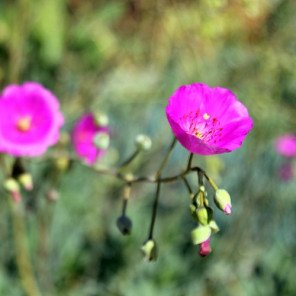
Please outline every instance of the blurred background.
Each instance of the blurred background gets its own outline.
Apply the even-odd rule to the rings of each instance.
[[[296,179],[286,182],[279,178],[279,169],[286,160],[276,154],[273,142],[278,135],[296,130],[296,5],[294,0],[108,0],[0,0],[0,79],[1,89],[9,83],[35,80],[49,88],[59,97],[66,120],[62,146],[67,145],[67,136],[77,118],[85,112],[99,110],[109,114],[112,136],[111,147],[103,162],[112,166],[132,154],[136,135],[143,132],[153,139],[153,150],[142,155],[131,167],[131,171],[143,175],[155,172],[172,137],[164,112],[168,97],[179,85],[195,82],[204,82],[212,86],[220,85],[232,89],[247,107],[254,120],[254,128],[240,149],[227,155],[194,158],[194,163],[203,167],[218,184],[230,192],[233,202],[233,214],[229,217],[215,213],[221,231],[212,238],[213,253],[204,259],[198,256],[198,247],[191,244],[191,231],[195,225],[189,214],[189,197],[182,183],[169,184],[162,187],[155,237],[159,246],[159,260],[153,263],[143,262],[140,247],[146,238],[155,185],[145,184],[134,186],[127,212],[134,222],[131,236],[123,237],[116,227],[116,220],[121,211],[122,183],[110,177],[99,175],[79,163],[74,163],[65,168],[63,159],[53,163],[43,158],[26,163],[34,176],[35,186],[33,193],[24,197],[23,224],[35,276],[43,295],[93,296],[97,295],[118,296],[269,295],[296,295],[296,227]],[[8,199],[3,197],[0,201],[0,295],[26,295],[22,287],[16,261],[22,240],[14,242],[12,217]],[[172,175],[181,171],[186,164],[188,153],[178,144],[164,175]],[[53,188],[59,191],[59,200],[49,203],[44,196]]]

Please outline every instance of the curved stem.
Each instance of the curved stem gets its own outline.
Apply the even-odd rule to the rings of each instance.
[[[151,219],[151,220],[148,237],[149,240],[153,238],[154,225],[155,225],[156,218],[158,205],[160,192],[161,182],[160,180],[161,174],[168,161],[171,154],[175,146],[176,142],[176,138],[174,136],[173,140],[170,145],[165,156],[164,156],[163,160],[160,165],[160,166],[155,175],[155,179],[157,180],[156,192],[153,204]]]
[[[29,296],[41,296],[34,274],[30,260],[29,256],[29,252],[27,242],[27,237],[25,229],[25,222],[23,218],[22,207],[21,209],[21,204],[16,204],[11,202],[11,208],[13,228],[15,245],[16,258],[16,262],[18,267],[21,283],[25,292]]]
[[[118,167],[118,170],[120,170],[124,168],[130,164],[139,154],[141,150],[140,149],[136,149],[138,150],[134,150],[136,151],[126,160]]]

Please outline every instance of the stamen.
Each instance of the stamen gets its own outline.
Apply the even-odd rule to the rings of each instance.
[[[22,117],[17,121],[16,126],[19,131],[24,132],[28,132],[26,131],[30,130],[31,126],[31,120],[32,122],[31,116],[25,116],[23,117]]]
[[[204,113],[203,116],[204,120],[208,120],[210,117],[211,116],[207,113]]]
[[[200,139],[203,139],[203,134],[201,132],[197,131],[196,133],[195,131],[195,136]]]

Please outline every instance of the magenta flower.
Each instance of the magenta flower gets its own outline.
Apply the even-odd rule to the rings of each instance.
[[[34,157],[45,153],[49,146],[53,145],[59,140],[59,131],[64,121],[63,116],[59,109],[59,103],[56,97],[48,90],[41,85],[35,82],[27,82],[22,85],[10,85],[5,88],[0,99],[0,151],[15,156],[27,156]]]
[[[108,127],[99,125],[96,120],[94,115],[91,112],[82,116],[77,122],[73,130],[72,139],[75,151],[77,155],[86,161],[90,165],[94,163],[98,159],[104,156],[109,144],[109,131]]]
[[[237,100],[236,96],[228,89],[217,87],[212,88],[203,83],[194,83],[190,85],[183,85],[176,90],[170,98],[166,110],[168,120],[174,134],[181,144],[189,151],[196,154],[208,155],[229,152],[240,147],[246,136],[253,126],[253,122],[249,115],[245,106]]]
[[[296,135],[291,134],[287,134],[285,135],[280,137],[276,140],[276,144],[275,144],[277,152],[282,155],[286,157],[296,157]]]

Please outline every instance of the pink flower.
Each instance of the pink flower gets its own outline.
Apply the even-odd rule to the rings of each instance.
[[[276,140],[276,144],[275,144],[277,152],[282,155],[286,157],[296,157],[296,135],[291,134],[287,134],[285,135],[280,137]]]
[[[75,126],[73,131],[72,138],[74,149],[78,156],[85,160],[90,165],[94,163],[98,159],[104,156],[109,143],[109,129],[105,126],[101,126],[96,122],[95,117],[91,112],[82,116],[77,122]]]
[[[237,100],[236,96],[228,89],[217,87],[212,88],[203,83],[194,83],[190,85],[183,85],[176,90],[170,98],[166,110],[168,120],[174,134],[181,144],[188,150],[193,153],[207,155],[229,152],[240,147],[246,136],[253,126],[253,122],[249,115],[245,106]]]
[[[27,82],[22,85],[10,85],[5,88],[0,99],[0,151],[15,156],[27,156],[34,157],[45,153],[49,146],[53,145],[59,140],[59,131],[64,121],[63,116],[59,109],[59,103],[56,97],[48,90],[41,85],[35,82]]]
[[[211,253],[212,250],[210,244],[210,238],[200,244],[199,254],[203,257],[206,256]]]

